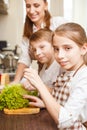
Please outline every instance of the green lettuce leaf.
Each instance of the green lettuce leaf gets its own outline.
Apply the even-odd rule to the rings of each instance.
[[[11,85],[6,85],[5,87],[0,94],[0,110],[3,110],[5,108],[12,109],[16,109],[26,107],[30,106],[29,105],[29,100],[28,99],[24,99],[23,96],[25,94],[37,96],[38,94],[38,92],[36,91],[28,91],[23,88],[21,84],[9,84]]]

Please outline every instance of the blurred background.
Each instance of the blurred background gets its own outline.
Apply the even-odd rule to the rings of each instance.
[[[25,4],[24,0],[0,0],[0,72],[4,70],[4,71],[11,72],[15,72],[15,70],[17,66],[17,62],[19,57],[20,51],[20,49],[19,45],[21,45],[22,35],[23,31],[23,27],[25,19],[25,18],[26,13]],[[82,25],[85,29],[87,32],[87,0],[48,0],[49,5],[49,9],[53,17],[54,16],[62,16],[66,18],[67,20],[71,21],[76,22]],[[3,63],[5,63],[4,67],[3,64]]]

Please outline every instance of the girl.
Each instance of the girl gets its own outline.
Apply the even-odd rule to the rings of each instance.
[[[63,68],[67,70],[66,72],[62,74],[58,77],[57,78],[54,89],[51,95],[42,81],[35,70],[31,69],[25,69],[24,77],[26,77],[33,86],[34,87],[38,90],[43,101],[43,103],[40,99],[33,97],[25,95],[24,97],[26,98],[33,99],[31,103],[29,104],[34,105],[40,107],[46,107],[46,108],[57,124],[59,130],[63,129],[66,130],[86,130],[85,126],[82,124],[87,121],[87,68],[85,59],[86,61],[87,59],[85,58],[87,55],[87,43],[86,34],[84,30],[79,24],[75,23],[66,23],[57,28],[54,33],[53,40],[53,44],[55,55],[55,57],[57,61],[61,66]]]
[[[22,41],[21,48],[22,52],[20,58],[18,62],[18,65],[16,73],[14,80],[14,82],[19,82],[23,76],[23,74],[24,68],[29,67],[32,61],[32,53],[33,53],[31,49],[29,53],[28,54],[29,43],[29,39],[33,32],[35,32],[40,29],[45,27],[49,29],[53,30],[59,25],[67,21],[64,18],[60,17],[56,17],[52,18],[48,10],[48,5],[47,0],[25,0],[26,8],[26,16],[24,28],[23,39],[23,43]]]

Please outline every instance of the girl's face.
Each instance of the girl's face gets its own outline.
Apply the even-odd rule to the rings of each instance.
[[[46,63],[48,66],[53,62],[54,58],[54,50],[52,44],[48,42],[43,40],[44,41],[32,42],[31,44],[34,54],[35,58],[41,63]]]
[[[44,2],[44,0],[25,0],[26,6],[26,11],[28,16],[35,25],[41,24],[43,22],[45,14],[45,10],[47,10],[47,3]]]
[[[67,70],[76,70],[79,66],[82,62],[83,64],[83,55],[85,54],[85,50],[84,47],[80,47],[73,41],[66,37],[59,36],[55,34],[53,41],[53,42],[55,57],[57,61],[62,67],[63,68]]]

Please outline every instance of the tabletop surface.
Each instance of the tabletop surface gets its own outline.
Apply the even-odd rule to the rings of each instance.
[[[29,114],[25,115],[10,115],[4,114],[1,110],[0,113],[0,130],[58,130],[57,127],[56,123],[54,121],[47,111],[45,109],[41,110],[38,114],[34,114],[30,115]]]

